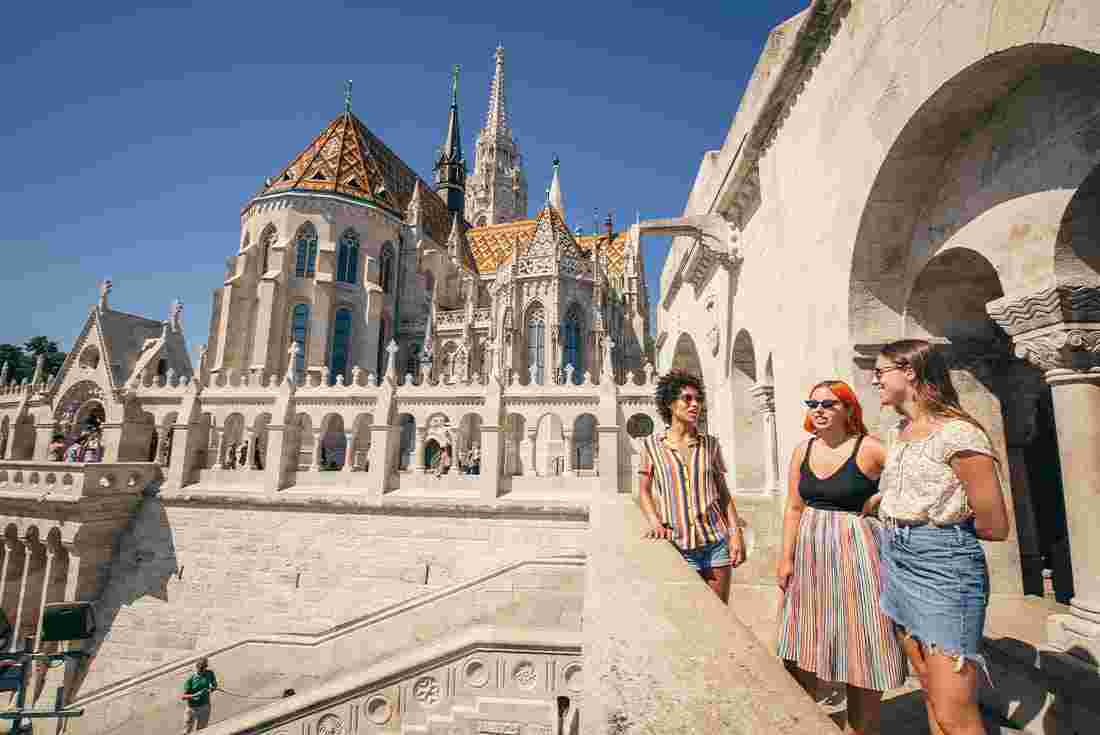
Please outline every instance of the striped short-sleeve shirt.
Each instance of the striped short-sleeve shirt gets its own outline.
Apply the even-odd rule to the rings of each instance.
[[[651,477],[654,497],[661,520],[672,527],[674,544],[683,549],[692,549],[711,544],[727,538],[729,532],[726,510],[727,499],[723,493],[724,485],[718,478],[726,472],[718,440],[711,435],[698,435],[689,444],[686,458],[665,441],[666,433],[650,435],[645,440],[640,473]]]

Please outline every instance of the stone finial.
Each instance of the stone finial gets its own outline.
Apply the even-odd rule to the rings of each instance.
[[[529,379],[529,385],[537,385],[537,378],[538,368],[537,364],[533,364],[528,367]]]
[[[183,303],[178,297],[172,303],[169,310],[169,325],[172,332],[177,333],[181,332],[182,328],[182,321]]]
[[[286,375],[287,382],[295,383],[297,378],[296,369],[297,358],[301,351],[300,345],[296,342],[292,341],[288,350],[288,361]],[[205,356],[205,348],[203,353]]]
[[[385,376],[391,383],[396,377],[396,355],[399,349],[395,340],[391,339],[386,349],[388,355]]]
[[[594,384],[593,376],[591,372],[586,370],[583,375],[583,384]]]
[[[575,372],[575,368],[572,363],[568,363],[564,368],[565,374],[565,385],[573,385],[573,377]]]
[[[332,384],[330,380],[331,376],[330,368],[327,366],[322,366],[320,373],[320,385],[327,387]]]
[[[31,381],[31,385],[39,385],[45,381],[45,354],[39,354],[36,359],[34,372]]]
[[[655,370],[653,365],[651,362],[647,361],[644,366],[645,380],[645,384],[650,384],[654,383],[655,379]]]
[[[362,369],[357,365],[352,368],[351,377],[351,384],[355,386],[360,386],[361,384]]]
[[[6,360],[0,367],[0,386],[8,386],[10,379],[10,365]]]
[[[109,277],[99,283],[99,299],[98,306],[100,310],[104,311],[109,309],[108,298],[109,294],[113,287],[113,283]]]
[[[510,370],[509,377],[509,385],[512,386],[516,385],[518,376],[515,370]]]
[[[335,383],[336,387],[344,387],[345,383],[344,373],[338,373],[336,377],[336,381]]]
[[[404,376],[404,380],[403,385],[412,385],[414,380],[413,372],[406,372]]]
[[[378,376],[372,371],[370,371],[367,376],[367,385],[371,387],[378,387]]]
[[[431,363],[427,362],[423,362],[420,367],[421,371],[420,380],[422,385],[426,385],[430,384],[431,376]]]
[[[172,386],[176,385],[177,381],[177,376],[176,371],[173,367],[169,367],[166,372],[167,384]]]

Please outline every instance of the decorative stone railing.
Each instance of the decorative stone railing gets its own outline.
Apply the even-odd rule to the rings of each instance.
[[[466,322],[466,313],[463,308],[458,310],[436,311],[436,326],[440,328],[463,327]]]
[[[295,688],[301,696],[293,703],[307,708],[324,695],[311,691],[320,682],[346,681],[339,678],[370,670],[404,650],[432,651],[431,645],[452,635],[483,643],[496,643],[499,636],[486,634],[498,614],[503,624],[541,631],[543,637],[568,635],[575,652],[579,641],[584,559],[570,556],[525,560],[503,566],[476,577],[375,611],[318,634],[263,634],[157,667],[81,695],[72,705],[84,708],[86,714],[67,723],[68,735],[141,735],[178,730],[180,686],[200,656],[208,658],[224,689],[256,699],[221,696],[213,709],[216,722],[252,711],[277,698],[287,687]]]
[[[10,498],[22,495],[41,500],[66,501],[75,502],[84,497],[108,496],[124,493],[139,493],[160,476],[160,468],[154,463],[135,462],[131,463],[74,463],[0,460],[0,495]]]
[[[586,576],[584,657],[585,681],[583,720],[598,726],[583,732],[724,733],[767,733],[777,735],[821,735],[838,733],[834,724],[798,686],[779,661],[717,596],[687,567],[671,544],[643,539],[644,523],[639,510],[629,495],[601,494],[590,501],[590,533]]]
[[[474,312],[474,316],[475,326],[480,327],[489,325],[491,321],[491,309],[486,307],[484,308],[477,308]]]

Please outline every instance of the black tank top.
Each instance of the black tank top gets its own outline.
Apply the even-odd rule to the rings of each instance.
[[[837,471],[827,478],[821,479],[813,474],[809,462],[813,443],[816,437],[810,439],[800,470],[799,493],[806,505],[819,510],[840,511],[856,513],[861,511],[866,500],[878,491],[878,481],[869,479],[858,466],[857,457],[864,436],[860,436],[850,457]]]

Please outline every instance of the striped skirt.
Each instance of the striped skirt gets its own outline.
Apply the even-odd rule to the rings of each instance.
[[[879,609],[880,575],[879,538],[881,526],[878,520],[851,513],[819,510],[807,507],[802,513],[795,553],[794,570],[783,601],[778,640],[778,655],[822,680],[880,691],[900,686],[906,678],[906,663],[891,622]]]

